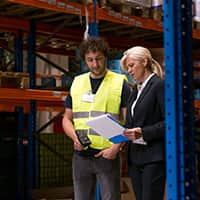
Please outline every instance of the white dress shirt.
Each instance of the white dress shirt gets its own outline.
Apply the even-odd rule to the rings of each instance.
[[[154,74],[153,72],[152,74],[150,74],[146,80],[141,84],[137,84],[137,89],[138,91],[137,96],[131,107],[131,113],[133,117],[134,114],[134,109],[138,99],[139,99],[140,96],[143,90],[147,84],[148,82]],[[135,143],[144,145],[148,144],[143,140],[143,137],[140,137],[140,138],[133,141],[133,143]]]

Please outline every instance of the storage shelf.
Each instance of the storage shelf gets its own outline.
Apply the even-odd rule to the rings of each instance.
[[[194,107],[198,109],[200,109],[200,100],[195,100],[194,103]]]
[[[80,4],[72,2],[67,2],[60,0],[56,0],[51,2],[53,3],[49,3],[52,1],[38,0],[6,0],[9,2],[20,4],[28,6],[30,6],[45,9],[55,11],[62,12],[70,14],[80,15],[83,16],[85,12],[84,11],[84,6]]]
[[[200,30],[194,29],[193,30],[193,34],[192,32],[193,38],[198,39],[200,39]]]
[[[130,16],[115,12],[106,8],[97,8],[97,19],[100,20],[104,20],[121,24],[124,24],[130,26],[139,27],[145,29],[153,30],[158,31],[163,31],[163,24],[162,22],[158,22],[154,20],[147,18],[143,18],[135,16]]]
[[[29,112],[29,106],[30,100],[36,100],[37,102],[37,110],[40,111],[63,111],[64,109],[64,101],[65,97],[67,94],[67,92],[61,91],[40,90],[32,89],[18,89],[4,88],[0,88],[0,111],[2,111],[13,112],[16,106],[23,106],[25,112]]]
[[[156,31],[163,32],[163,23],[161,22],[159,22],[149,18],[144,18],[136,16],[130,16],[115,12],[106,8],[98,8],[97,6],[97,20],[103,20],[113,22],[130,26],[139,27],[143,29],[153,30]],[[194,29],[193,30],[193,38],[196,39],[200,39],[200,30]]]
[[[149,18],[144,18],[136,16],[131,16],[116,12],[107,8],[99,8],[97,3],[96,10],[96,18],[97,22],[101,20],[103,20],[115,23],[127,25],[127,26],[138,27],[144,29],[155,31],[163,32],[163,23],[154,20]],[[51,3],[51,1],[39,0],[7,0],[8,2],[15,3],[23,5],[30,6],[43,9],[50,10],[62,13],[72,14],[81,16],[85,16],[85,7],[83,4],[71,2],[66,2],[62,0],[56,0]],[[90,22],[94,22],[94,12],[93,5],[88,6]],[[200,30],[194,29],[193,30],[193,38],[196,39],[200,39]]]

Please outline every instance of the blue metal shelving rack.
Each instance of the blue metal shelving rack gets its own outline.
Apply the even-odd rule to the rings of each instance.
[[[194,140],[193,121],[194,112],[192,79],[193,81],[192,73],[193,75],[192,56],[192,9],[190,0],[180,1],[182,0],[172,1],[164,0],[164,38],[165,60],[165,82],[166,128],[166,161],[167,183],[167,198],[170,200],[176,200],[187,199],[194,200],[196,199],[195,192],[195,167]]]

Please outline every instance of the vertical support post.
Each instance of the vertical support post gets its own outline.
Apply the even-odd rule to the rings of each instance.
[[[36,87],[36,57],[34,51],[35,53],[36,45],[36,30],[35,21],[31,20],[30,23],[30,30],[28,40],[28,66],[30,81],[30,88],[33,89]]]
[[[95,36],[99,36],[98,26],[97,21],[97,6],[96,8],[97,4],[97,1],[95,0],[93,0],[93,10],[94,14],[93,12],[94,16],[94,22],[90,22],[89,25],[89,35]]]
[[[166,159],[167,189],[167,193],[168,199],[173,200],[195,199],[195,168],[194,143],[193,118],[194,114],[193,111],[194,107],[193,98],[193,86],[192,82],[193,78],[192,55],[192,28],[191,24],[192,18],[191,12],[192,12],[190,0],[183,1],[179,0],[175,1],[164,0],[164,37],[165,59],[165,88],[166,132]]]
[[[20,31],[16,34],[15,39],[15,50],[14,55],[15,53],[14,57],[15,55],[15,71],[19,72],[23,72],[23,41],[21,32]]]
[[[36,130],[36,114],[37,108],[36,101],[31,100],[33,101],[30,101],[30,109],[28,125],[28,174],[27,179],[28,177],[27,184],[27,191],[28,189],[27,200],[32,199],[32,189],[35,184],[35,179],[38,177],[34,177],[35,173],[35,168],[36,164],[35,159],[35,144],[33,138],[33,134]],[[36,57],[34,51],[35,53],[36,45],[36,30],[35,21],[31,19],[30,24],[30,30],[28,40],[28,66],[30,81],[30,88],[33,89],[36,87]]]
[[[94,22],[90,22],[89,25],[89,35],[95,36],[99,36],[98,28],[97,19],[96,19],[97,17],[96,12],[97,14],[96,10],[97,12],[96,4],[97,6],[97,1],[95,0],[93,0],[93,9],[94,7],[93,11],[94,13],[93,12],[94,16]],[[97,182],[96,189],[96,200],[100,200],[101,199],[100,194],[100,188],[98,183]]]
[[[100,189],[99,184],[97,182],[96,189],[96,200],[101,200]]]
[[[181,0],[173,1],[165,1],[164,3],[164,38],[165,60],[165,94],[166,126],[166,163],[167,185],[167,193],[168,199],[175,200],[181,200],[185,199],[184,196],[184,156],[183,152],[184,148],[183,131],[183,96],[182,89],[183,85],[182,80],[182,38],[181,15]]]
[[[4,49],[0,47],[0,62],[1,64],[4,54]]]
[[[35,183],[34,174],[35,176],[35,144],[33,138],[33,134],[36,130],[36,101],[32,100],[30,103],[30,111],[28,121],[28,164],[27,168],[28,170],[28,174],[27,179],[28,177],[27,184],[27,191],[28,191],[27,195],[27,199],[30,200],[32,199],[32,188],[34,187]]]
[[[5,64],[4,57],[4,49],[0,47],[0,63],[1,67],[0,70],[5,70],[3,69],[4,67],[4,62]]]
[[[16,107],[16,111],[18,115],[18,134],[17,153],[18,157],[17,155],[18,172],[17,176],[18,174],[17,195],[17,199],[24,200],[24,179],[24,148],[23,144],[24,130],[24,116],[23,107]]]
[[[97,4],[97,0],[93,0],[93,7],[94,21],[89,23],[89,35],[94,36],[99,36],[98,28],[97,19],[97,6],[96,8]],[[96,200],[100,200],[101,199],[100,194],[100,188],[98,183],[97,182],[96,189]]]
[[[196,174],[195,151],[195,142],[194,119],[194,97],[193,70],[192,47],[192,5],[191,0],[185,0],[182,6],[182,17],[183,31],[182,29],[183,37],[183,67],[184,71],[183,75],[184,87],[184,121],[185,127],[184,129],[185,133],[184,137],[185,143],[185,148],[184,152],[185,158],[185,199],[196,200]]]

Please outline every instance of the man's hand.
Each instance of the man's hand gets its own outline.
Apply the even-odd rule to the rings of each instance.
[[[109,148],[105,149],[101,151],[97,154],[96,153],[95,157],[101,157],[112,160],[116,158],[118,152],[119,152],[121,144],[114,144]]]
[[[75,150],[82,151],[84,149],[83,144],[82,146],[78,139],[77,137],[75,140],[74,138],[74,148]]]

